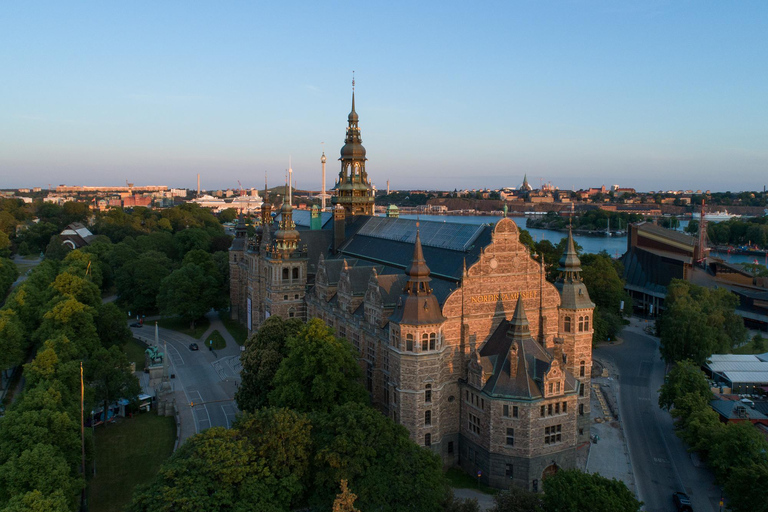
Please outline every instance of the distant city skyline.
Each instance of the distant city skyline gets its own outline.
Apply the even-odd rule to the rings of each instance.
[[[519,187],[525,173],[534,188],[547,181],[560,188],[621,185],[642,190],[762,190],[768,181],[768,68],[768,6],[765,2],[655,1],[611,3],[588,0],[550,2],[499,2],[480,5],[462,2],[408,3],[247,3],[135,2],[118,4],[45,2],[6,5],[0,23],[0,188],[70,185],[158,184],[194,189],[200,172],[203,189],[262,188],[265,170],[272,186],[282,185],[290,156],[298,188],[320,189],[322,141],[328,158],[326,187],[333,187],[351,99],[351,78],[355,70],[357,105],[369,176],[379,190],[391,189],[465,189]]]

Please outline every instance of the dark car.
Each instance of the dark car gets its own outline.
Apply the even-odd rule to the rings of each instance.
[[[141,323],[137,322],[134,323],[130,324],[130,327],[136,328],[140,328],[144,326]]]
[[[686,493],[680,492],[674,492],[672,498],[678,512],[693,512],[690,499]]]
[[[192,343],[189,345],[189,349],[192,351],[196,351],[200,349],[199,348],[197,343]]]

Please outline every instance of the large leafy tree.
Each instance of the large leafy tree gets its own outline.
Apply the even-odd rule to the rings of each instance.
[[[263,323],[257,332],[249,337],[245,343],[245,350],[241,355],[242,366],[241,377],[241,383],[235,396],[240,410],[253,412],[268,404],[268,395],[274,388],[272,382],[281,363],[287,354],[286,341],[302,329],[303,323],[297,319],[284,320],[278,316],[272,316]]]
[[[148,251],[126,262],[116,273],[116,284],[120,300],[135,314],[151,312],[157,309],[157,297],[164,279],[170,275],[173,269],[173,263],[165,254],[155,251]]]
[[[319,411],[327,411],[338,405],[349,402],[366,403],[368,399],[367,393],[361,383],[361,371],[356,359],[354,349],[345,339],[335,337],[332,330],[319,319],[312,319],[294,336],[287,341],[288,356],[281,362],[273,380],[274,389],[269,394],[270,405],[292,408],[302,412]]]
[[[541,495],[527,490],[515,485],[511,485],[509,489],[494,495],[494,506],[490,512],[544,512]]]
[[[118,347],[113,345],[109,348],[98,348],[87,363],[86,369],[88,373],[89,381],[93,390],[95,400],[103,406],[103,410],[106,412],[110,403],[121,398],[132,399],[140,393],[140,387],[138,381],[134,374],[130,371],[129,362],[125,353]]]
[[[741,318],[734,312],[739,298],[725,289],[711,289],[695,285],[683,280],[673,280],[669,286],[665,304],[666,309],[659,321],[659,327],[661,342],[660,350],[663,358],[670,363],[688,359],[701,366],[711,354],[729,352],[731,348],[746,338],[746,329]]]
[[[99,305],[96,309],[96,324],[97,332],[103,346],[118,345],[122,345],[130,339],[132,335],[127,325],[125,314],[113,303],[107,303]]]
[[[308,468],[311,451],[310,424],[306,417],[289,410],[265,409],[253,415],[245,415],[231,429],[211,428],[187,440],[161,468],[158,474],[151,483],[137,489],[129,511],[238,511],[275,512],[292,510],[303,495],[304,487],[302,481]]]
[[[174,271],[162,281],[157,299],[157,305],[163,315],[177,315],[194,326],[194,322],[200,318],[211,309],[221,304],[222,299],[219,293],[216,280],[205,272],[203,268],[195,264],[188,264]]]
[[[4,371],[23,362],[27,343],[23,327],[15,311],[10,309],[0,310],[0,370]]]
[[[587,473],[575,470],[561,470],[544,480],[544,507],[547,512],[566,512],[588,510],[595,512],[634,512],[639,511],[642,504],[626,486],[623,482],[615,479],[609,479],[597,474]]]
[[[582,277],[589,293],[590,298],[596,305],[594,317],[595,341],[603,341],[616,338],[624,323],[622,319],[623,312],[632,312],[632,302],[630,296],[624,289],[624,283],[620,275],[620,263],[613,261],[607,253],[581,255],[582,271]],[[620,309],[623,301],[625,310]]]
[[[416,445],[409,437],[408,431],[369,406],[358,403],[347,403],[328,412],[316,414],[313,436],[317,452],[314,458],[314,490],[312,501],[318,505],[332,502],[342,478],[349,482],[349,489],[357,495],[356,506],[361,510],[376,510],[384,512],[408,510],[417,511],[438,511],[445,496],[446,490],[441,461],[437,455]]]
[[[706,376],[696,364],[689,360],[685,360],[677,363],[665,377],[664,382],[660,389],[659,404],[661,408],[669,410],[679,398],[686,394],[691,393],[696,394],[706,400],[710,400],[713,396]]]
[[[65,297],[58,301],[43,315],[43,319],[39,329],[35,333],[34,337],[40,343],[59,334],[63,334],[76,343],[78,348],[78,354],[82,357],[86,357],[91,354],[100,346],[100,342],[94,320],[93,309],[71,297]]]

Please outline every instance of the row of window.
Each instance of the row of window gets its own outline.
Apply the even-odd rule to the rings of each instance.
[[[472,392],[465,390],[465,398],[466,402],[470,403],[476,407],[484,410],[484,398],[481,397]]]
[[[468,427],[470,431],[478,435],[480,434],[481,424],[480,418],[469,412],[468,416],[469,418],[468,423]]]
[[[434,332],[429,333],[423,333],[421,337],[421,351],[423,352],[436,350],[438,347],[438,335]],[[414,352],[414,345],[416,340],[413,334],[408,333],[405,338],[405,344],[404,351]],[[392,344],[399,350],[403,349],[400,343],[400,339],[397,334],[393,334],[392,339]]]
[[[540,416],[542,417],[568,413],[567,412],[567,402],[561,402],[563,403],[558,402],[553,404],[543,405],[540,408]]]
[[[572,321],[572,318],[569,316],[564,316],[564,332],[576,332],[576,328],[572,331],[572,327],[577,328],[578,332],[582,332],[589,331],[590,327],[588,326],[590,321],[588,316],[579,316],[577,323]],[[572,325],[574,323],[577,325]]]

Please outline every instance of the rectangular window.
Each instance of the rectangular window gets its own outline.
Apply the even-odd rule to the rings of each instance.
[[[579,395],[583,397],[584,396],[585,396],[584,384],[583,383],[579,383]]]
[[[427,333],[422,334],[422,351],[426,351],[429,350],[429,338]]]
[[[454,445],[453,441],[449,441],[447,446],[447,450],[448,454],[453,454],[454,452]]]
[[[584,413],[584,406],[583,404],[579,404],[579,415],[583,415]]]
[[[429,349],[431,350],[435,350],[436,348],[436,333],[430,333],[429,344]]]
[[[467,391],[469,390],[465,391],[465,400],[468,401],[469,401],[469,391]]]
[[[555,414],[559,414],[560,410],[560,403],[556,403],[555,406]]]
[[[553,414],[553,408],[552,404],[548,404],[547,409],[547,415],[550,416]]]
[[[514,429],[512,428],[507,428],[506,431],[506,445],[509,446],[514,446]]]
[[[469,419],[468,423],[468,427],[470,431],[478,435],[480,434],[480,428],[481,424],[480,422],[480,418],[470,413],[468,415]]]
[[[553,392],[553,385],[554,387],[553,383],[549,383],[548,387],[549,391],[549,394],[552,394]]]
[[[481,398],[480,401],[481,405],[481,409],[485,410],[484,409],[484,399]]]
[[[425,402],[427,403],[431,403],[432,399],[432,393],[431,389],[427,389],[426,391],[425,389]]]
[[[406,350],[412,352],[413,350],[413,335],[411,334],[407,334],[406,337]]]
[[[561,389],[561,383],[558,381],[556,384],[556,392],[559,393],[560,393]]]
[[[545,417],[545,412],[546,410],[544,405],[542,405],[540,409],[540,413],[541,417]]]
[[[430,433],[426,433],[425,436],[425,440],[424,442],[426,447],[432,446],[431,445],[431,435]]]
[[[562,425],[558,424],[550,427],[545,427],[544,444],[554,444],[558,443],[562,441],[561,435]]]
[[[424,419],[424,423],[426,426],[430,426],[431,424],[431,410],[426,410],[428,411],[425,411]]]
[[[503,405],[503,417],[509,417],[509,405],[505,405],[507,404]]]
[[[513,406],[512,411],[512,415],[514,418],[518,418],[519,410],[518,411],[518,406]]]
[[[564,414],[567,413],[567,402],[563,402],[562,405],[562,411]]]
[[[514,477],[513,466],[512,464],[506,464],[505,469],[505,476],[511,479]]]

